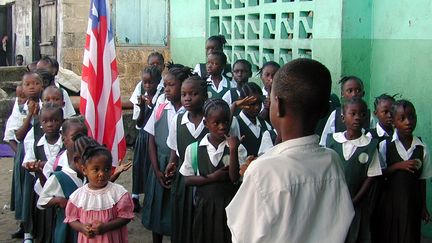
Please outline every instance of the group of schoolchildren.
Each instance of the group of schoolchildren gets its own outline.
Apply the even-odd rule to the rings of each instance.
[[[416,112],[413,104],[406,100],[395,100],[393,96],[385,94],[376,97],[373,113],[362,99],[365,91],[361,80],[353,75],[340,80],[342,105],[325,117],[308,113],[307,107],[313,114],[322,104],[310,104],[303,100],[309,90],[306,84],[292,87],[278,85],[277,97],[272,88],[273,77],[280,67],[278,63],[271,61],[264,64],[259,72],[263,88],[248,79],[252,77],[252,65],[245,59],[236,60],[231,68],[223,51],[224,36],[211,36],[206,43],[207,64],[197,64],[194,70],[181,64],[168,63],[166,70],[163,56],[156,52],[149,55],[141,77],[130,99],[134,106],[133,115],[138,133],[134,147],[131,195],[123,186],[113,183],[121,173],[129,168],[131,164],[121,164],[113,170],[111,152],[87,135],[87,129],[81,118],[73,117],[74,112],[66,92],[56,86],[55,77],[58,65],[54,59],[42,58],[33,70],[23,76],[21,86],[17,87],[17,100],[6,126],[5,138],[16,152],[12,185],[11,207],[21,224],[15,235],[22,234],[26,242],[127,242],[127,225],[136,212],[142,211],[142,225],[152,232],[153,242],[162,242],[164,236],[170,236],[172,242],[180,243],[197,242],[230,242],[239,235],[233,235],[236,227],[227,223],[227,208],[242,184],[250,165],[258,162],[257,158],[291,137],[285,134],[285,130],[297,135],[303,133],[281,123],[276,117],[284,117],[288,112],[327,119],[321,135],[320,145],[334,150],[338,155],[355,212],[345,242],[420,242],[421,220],[430,221],[426,206],[425,179],[432,177],[427,146],[413,132],[416,125]],[[281,84],[304,79],[316,70],[305,70],[300,59],[293,76],[284,75],[286,68],[278,72]],[[288,100],[301,103],[279,106]],[[317,124],[304,121],[303,128]],[[140,194],[145,195],[141,205]]]

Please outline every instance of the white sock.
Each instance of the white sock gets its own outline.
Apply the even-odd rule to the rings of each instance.
[[[32,235],[29,233],[24,233],[24,239],[33,239]]]
[[[137,194],[132,194],[131,197],[139,200],[139,195]]]

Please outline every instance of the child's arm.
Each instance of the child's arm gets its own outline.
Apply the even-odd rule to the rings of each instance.
[[[237,100],[232,103],[230,107],[231,114],[234,115],[235,111],[237,108],[242,109],[248,109],[250,104],[255,102],[256,101],[256,97],[252,96],[248,96],[243,99]]]
[[[68,199],[60,197],[53,197],[48,203],[44,205],[39,205],[43,208],[49,208],[57,206],[61,208],[65,208],[67,204],[68,200]]]
[[[169,162],[170,161],[165,170],[165,176],[167,180],[166,182],[167,184],[171,184],[172,181],[175,177],[177,167],[178,163],[178,159],[179,159],[176,153],[176,151],[172,150],[171,151],[170,158]]]
[[[115,169],[114,173],[111,175],[110,180],[111,182],[115,182],[122,173],[126,171],[130,168],[132,167],[132,162],[130,161],[127,163],[123,163],[123,161],[121,160],[118,165]]]
[[[39,104],[34,101],[29,100],[28,105],[28,113],[26,117],[23,122],[23,125],[15,131],[15,135],[17,140],[19,141],[23,141],[26,135],[31,128],[31,121],[33,117],[37,115],[39,108]]]
[[[237,182],[240,177],[239,170],[239,166],[238,149],[241,142],[244,138],[244,136],[243,136],[239,139],[235,136],[225,136],[228,143],[228,145],[230,152],[230,153],[229,176],[232,183],[233,183]]]
[[[9,140],[8,142],[10,146],[15,153],[17,152],[17,142],[14,140]]]
[[[421,179],[420,182],[420,187],[422,199],[422,220],[426,222],[424,223],[428,223],[431,219],[430,220],[430,215],[427,208],[426,193],[426,181],[423,179]]]
[[[270,99],[268,96],[264,101],[263,104],[264,105],[263,108],[259,114],[260,117],[267,121],[271,120],[269,118]]]
[[[149,134],[149,156],[153,170],[154,170],[155,175],[157,178],[159,182],[163,187],[168,188],[165,181],[166,179],[164,173],[160,171],[160,169],[157,160],[157,151],[156,147],[155,138],[153,135]]]
[[[90,224],[83,224],[77,220],[78,221],[69,222],[69,226],[73,229],[78,232],[80,232],[86,236],[88,238],[93,238],[95,235],[92,229],[92,225]]]
[[[391,166],[384,169],[383,171],[383,175],[388,176],[398,170],[403,170],[407,171],[411,173],[415,173],[416,169],[417,171],[417,166],[419,162],[416,160],[406,160],[408,161],[403,161],[392,164]]]
[[[354,207],[357,206],[368,193],[371,186],[373,182],[373,177],[367,177],[364,181],[360,189],[357,193],[352,199]]]
[[[200,186],[220,181],[225,181],[229,179],[229,167],[227,166],[222,168],[221,168],[210,174],[206,176],[185,176],[185,184],[188,186]]]
[[[139,109],[140,107],[140,112],[138,117],[136,121],[136,125],[139,127],[141,127],[145,125],[144,123],[145,119],[147,113],[146,106],[151,107],[153,107],[153,105],[149,96],[143,97],[143,95],[141,95],[140,98],[141,99],[138,105]]]
[[[96,221],[91,224],[91,231],[96,235],[104,234],[104,233],[118,229],[128,224],[131,220],[132,219],[122,218],[118,217],[106,223],[101,223],[103,222]]]

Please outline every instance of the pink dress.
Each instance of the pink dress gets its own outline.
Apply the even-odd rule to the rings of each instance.
[[[87,184],[80,188],[79,188],[71,195],[67,204],[65,212],[66,216],[64,222],[66,223],[78,221],[84,224],[90,224],[96,221],[99,221],[105,223],[119,217],[121,218],[132,219],[134,218],[133,208],[133,203],[130,195],[124,187],[114,183],[108,182],[107,186],[101,189],[97,190],[90,189]],[[87,238],[83,233],[78,233],[78,242],[85,242],[94,243],[99,242],[103,243],[112,242],[128,242],[127,228],[126,225],[121,228],[98,235],[92,238]]]

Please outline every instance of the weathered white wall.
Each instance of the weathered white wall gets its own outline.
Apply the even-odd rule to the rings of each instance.
[[[27,64],[31,62],[33,58],[32,53],[32,0],[16,0],[14,9],[13,20],[15,29],[14,31],[16,34],[16,48],[15,54],[21,54],[24,56],[24,60]],[[26,43],[26,35],[28,38],[28,43]]]

